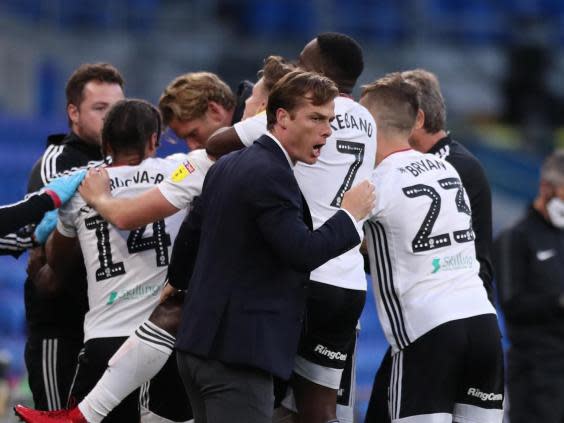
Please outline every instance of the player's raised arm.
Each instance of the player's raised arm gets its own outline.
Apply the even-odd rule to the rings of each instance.
[[[110,182],[108,174],[106,170],[102,168],[99,168],[90,170],[79,190],[80,193],[87,203],[96,209],[104,219],[111,223],[119,229],[133,229],[167,217],[177,212],[179,209],[173,205],[164,197],[159,189],[155,187],[137,196],[128,198],[116,198],[111,195],[110,188]]]
[[[206,144],[206,151],[211,157],[218,158],[230,152],[244,148],[246,146],[241,141],[236,131],[232,126],[227,128],[221,128],[224,130],[217,131],[209,138]]]

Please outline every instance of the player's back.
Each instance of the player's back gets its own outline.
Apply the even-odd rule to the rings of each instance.
[[[173,243],[185,213],[181,211],[167,218],[131,231],[119,230],[107,222],[77,194],[68,205],[61,209],[59,229],[64,236],[64,231],[76,232],[79,239],[87,271],[88,283],[88,293],[90,309],[85,318],[85,341],[92,338],[122,336],[128,336],[143,320],[147,318],[156,305],[165,279]],[[132,197],[154,187],[162,181],[178,167],[178,162],[173,160],[149,158],[137,166],[109,167],[110,185],[113,197]]]
[[[376,125],[368,110],[350,98],[340,96],[335,99],[335,119],[332,123],[332,133],[322,150],[318,161],[311,166],[300,162],[295,166],[294,173],[310,209],[314,228],[318,228],[334,214],[340,206],[345,192],[361,181],[370,178],[374,167],[376,148]],[[330,261],[311,272],[311,280],[350,289],[365,290],[366,286],[363,268],[363,260],[358,246]]]
[[[378,165],[373,176],[377,198],[373,215],[365,226],[371,269],[380,319],[387,337],[394,350],[402,349],[431,329],[448,321],[495,312],[488,300],[481,280],[478,275],[479,265],[476,259],[469,201],[456,170],[449,163],[432,155],[419,153],[413,150],[406,150],[391,154]]]

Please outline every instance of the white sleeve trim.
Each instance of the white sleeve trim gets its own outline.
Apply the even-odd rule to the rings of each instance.
[[[56,227],[59,233],[68,238],[74,238],[78,235],[76,235],[76,230],[74,227],[66,225],[66,224],[62,222],[60,218],[57,221],[57,225]]]

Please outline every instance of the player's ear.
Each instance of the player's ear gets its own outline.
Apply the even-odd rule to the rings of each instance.
[[[149,141],[148,146],[148,156],[154,156],[158,147],[159,147],[159,141],[158,137],[156,133],[153,133]]]
[[[277,123],[282,129],[286,129],[290,118],[289,112],[282,108],[278,108],[276,111],[276,119]]]
[[[261,102],[256,111],[255,114],[256,115],[265,111],[267,106],[268,98],[267,98]]]
[[[208,116],[212,118],[215,121],[223,121],[226,112],[224,108],[221,105],[214,101],[208,101],[208,108],[207,112]]]
[[[413,129],[421,129],[424,127],[425,119],[425,115],[423,110],[421,109],[419,109],[416,116],[415,125]]]
[[[77,106],[71,103],[67,105],[67,114],[72,124],[77,124],[78,122],[79,114],[79,110]]]

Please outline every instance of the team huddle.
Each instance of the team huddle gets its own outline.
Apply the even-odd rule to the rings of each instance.
[[[124,98],[122,76],[109,64],[82,65],[67,82],[67,109],[71,132],[64,137],[50,137],[47,150],[31,172],[30,191],[36,191],[63,175],[89,169],[77,192],[44,218],[35,231],[46,243],[31,250],[26,285],[26,309],[29,326],[26,361],[36,409],[18,405],[14,411],[25,422],[292,422],[309,423],[354,422],[355,356],[360,318],[366,299],[365,261],[369,267],[379,318],[390,348],[377,376],[366,421],[406,423],[501,423],[503,414],[503,355],[495,309],[488,296],[491,290],[491,195],[480,164],[446,133],[444,104],[436,76],[421,69],[388,74],[363,87],[359,103],[351,95],[364,66],[359,43],[342,33],[322,33],[305,46],[296,63],[275,55],[266,58],[255,84],[243,84],[237,97],[217,75],[202,71],[179,76],[165,88],[157,108],[143,100]],[[186,141],[190,153],[154,158],[164,126]]]

